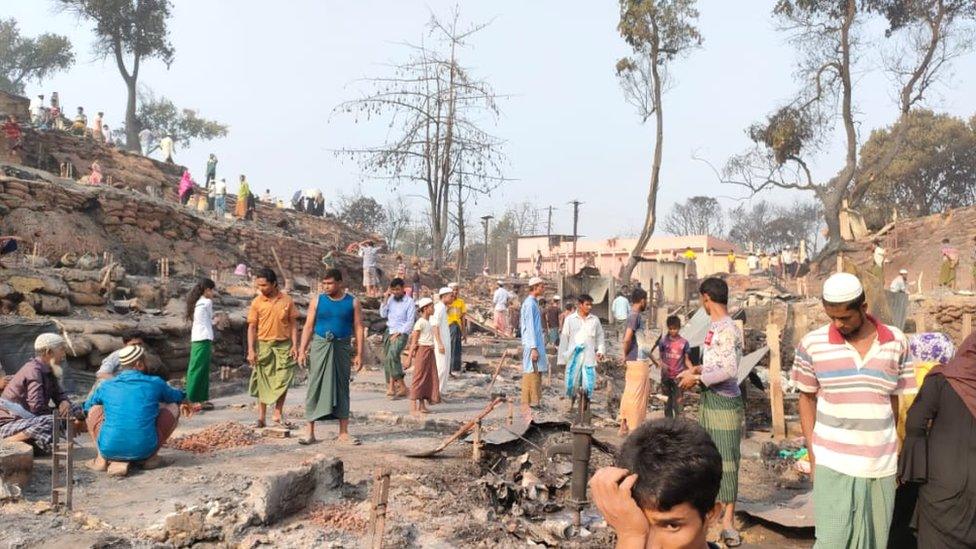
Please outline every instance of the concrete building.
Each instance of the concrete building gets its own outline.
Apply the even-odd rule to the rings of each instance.
[[[728,252],[733,251],[735,255],[735,272],[746,273],[746,252],[730,242],[707,235],[677,236],[662,235],[652,236],[642,255],[644,259],[662,262],[673,261],[683,261],[683,255],[689,247],[696,256],[694,269],[699,278],[718,273],[729,273]],[[531,274],[535,273],[535,259],[540,251],[542,256],[542,271],[546,274],[567,273],[573,269],[573,237],[568,235],[523,236],[518,238],[514,270],[518,273],[526,272]],[[576,242],[575,263],[576,271],[585,266],[593,266],[605,275],[618,277],[621,269],[626,262],[637,240],[632,238],[591,239],[579,237]]]

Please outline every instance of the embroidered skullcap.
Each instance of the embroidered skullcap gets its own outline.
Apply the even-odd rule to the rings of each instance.
[[[863,294],[863,288],[859,279],[855,275],[848,273],[842,272],[831,275],[823,284],[823,300],[828,303],[847,303],[856,299]]]
[[[51,333],[45,333],[38,336],[35,340],[34,347],[35,351],[42,351],[54,349],[66,345],[64,338],[57,334]]]

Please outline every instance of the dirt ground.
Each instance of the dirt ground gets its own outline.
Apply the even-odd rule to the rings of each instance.
[[[295,430],[290,438],[256,437],[254,444],[197,454],[166,447],[160,452],[172,465],[152,471],[134,470],[127,479],[112,479],[83,467],[94,454],[90,439],[79,437],[76,449],[74,509],[70,512],[52,510],[49,504],[51,475],[49,458],[35,458],[35,472],[21,502],[0,504],[0,526],[6,547],[259,547],[361,547],[367,538],[372,480],[377,468],[389,469],[391,477],[385,539],[388,547],[609,547],[614,537],[592,505],[582,511],[582,531],[570,532],[568,459],[559,455],[550,463],[542,457],[542,447],[569,440],[567,402],[559,398],[560,375],[545,390],[546,406],[522,437],[502,445],[485,444],[481,462],[472,463],[471,444],[458,441],[432,459],[407,458],[406,454],[433,448],[463,422],[475,415],[488,403],[489,361],[480,354],[464,358],[484,366],[450,381],[446,402],[433,407],[433,414],[418,419],[409,416],[409,401],[386,399],[381,372],[373,370],[357,376],[353,384],[353,434],[362,441],[361,447],[338,446],[333,422],[318,425],[320,443],[299,447]],[[804,487],[802,481],[786,482],[782,471],[765,467],[758,457],[766,434],[756,433],[744,442],[740,483],[741,497],[756,500],[785,500]],[[253,423],[252,399],[242,393],[213,400],[216,409],[181,422],[175,437],[196,433],[226,422]],[[331,457],[341,460],[341,485],[309,495],[300,483],[273,498],[261,492],[267,478],[281,479],[330,463]],[[613,392],[604,385],[593,401],[596,444],[590,468],[611,464],[620,440],[607,405],[614,410]],[[787,530],[741,517],[745,547],[812,547],[812,532]],[[262,522],[259,499],[309,499],[296,513]],[[485,433],[508,429],[521,433],[518,408],[501,405],[485,420]],[[507,366],[491,392],[517,395],[517,366]],[[289,393],[285,415],[300,424],[305,387],[297,387]],[[652,405],[651,418],[663,415],[658,404]],[[514,426],[508,426],[509,415],[514,415]]]

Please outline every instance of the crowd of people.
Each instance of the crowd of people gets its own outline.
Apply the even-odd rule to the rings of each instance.
[[[974,453],[976,422],[976,335],[968,337],[957,351],[945,333],[920,333],[910,337],[870,316],[863,283],[853,274],[835,273],[824,281],[821,300],[829,322],[800,338],[790,379],[800,393],[799,414],[811,469],[817,546],[858,548],[899,547],[964,547],[976,545]],[[696,364],[677,316],[669,316],[660,339],[647,338],[648,293],[640,287],[629,291],[626,319],[615,327],[620,333],[620,359],[625,368],[625,384],[618,410],[621,436],[626,437],[617,466],[598,470],[590,482],[595,503],[618,535],[618,546],[703,547],[710,526],[720,524],[720,540],[731,548],[743,543],[733,516],[738,497],[744,406],[737,375],[744,345],[742,331],[728,314],[729,286],[715,276],[702,281],[697,292],[710,323]],[[36,355],[8,381],[0,394],[0,437],[52,450],[54,414],[74,422],[77,431],[90,433],[99,453],[88,467],[124,477],[132,466],[149,469],[166,464],[157,454],[182,417],[210,410],[209,383],[216,284],[204,278],[187,294],[185,318],[190,325],[191,348],[184,391],[172,388],[148,367],[146,344],[141,334],[126,334],[123,347],[105,358],[95,386],[82,404],[70,401],[60,385],[67,344],[58,334],[42,334],[35,342]],[[298,365],[309,368],[302,446],[317,442],[316,421],[337,420],[339,444],[361,444],[349,430],[351,373],[362,369],[365,341],[361,300],[345,287],[342,271],[330,267],[322,276],[300,331],[298,308],[269,268],[254,272],[256,294],[247,313],[247,360],[253,368],[248,391],[256,400],[256,427],[294,428],[282,411]],[[426,297],[399,275],[390,281],[380,299],[380,312],[385,321],[382,364],[389,399],[409,398],[413,415],[427,414],[449,397],[449,379],[462,372],[461,346],[466,336],[467,307],[458,284],[447,285]],[[552,370],[546,347],[556,347],[556,362],[565,365],[564,395],[572,411],[577,398],[590,399],[597,385],[597,366],[608,354],[608,337],[588,295],[571,296],[572,307],[561,308],[559,295],[543,305],[547,281],[533,277],[519,306],[517,336],[522,347],[520,401],[527,418],[544,403],[543,380]],[[668,400],[663,420],[647,421],[650,367],[661,369],[661,389]],[[506,313],[516,297],[501,280],[491,296],[495,313]],[[697,423],[683,417],[682,394],[700,392]],[[515,335],[506,314],[493,316],[496,330]],[[395,274],[410,276],[401,256]],[[364,252],[364,272],[376,268]],[[413,372],[409,388],[404,371]]]

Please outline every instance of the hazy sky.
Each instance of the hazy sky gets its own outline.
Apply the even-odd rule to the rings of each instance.
[[[345,146],[377,144],[387,135],[385,125],[357,125],[349,118],[329,117],[334,105],[357,96],[359,77],[384,74],[383,64],[406,58],[403,41],[418,41],[432,12],[447,15],[456,2],[407,0],[176,0],[171,29],[177,57],[169,69],[156,60],[143,67],[140,84],[230,126],[229,137],[177,152],[176,159],[201,179],[207,153],[214,152],[220,160],[218,175],[231,179],[244,172],[255,189],[289,197],[297,188],[320,187],[329,196],[361,190],[385,203],[392,194],[382,183],[365,179],[358,166],[329,152]],[[629,52],[616,31],[619,4],[613,0],[498,0],[460,2],[465,21],[495,21],[462,52],[462,62],[508,97],[501,102],[502,118],[489,130],[507,142],[507,176],[518,180],[472,206],[474,215],[500,214],[508,203],[529,200],[541,207],[557,206],[555,232],[571,231],[570,199],[582,199],[580,232],[600,238],[636,230],[642,223],[653,143],[653,125],[644,126],[623,98],[614,75],[614,62]],[[665,147],[659,215],[666,213],[673,203],[694,195],[720,196],[725,206],[734,206],[744,191],[718,183],[709,167],[691,157],[694,153],[718,164],[749,145],[743,129],[781,104],[797,87],[792,77],[795,53],[769,17],[773,0],[699,0],[704,46],[676,64],[674,85],[665,98]],[[124,118],[125,88],[114,62],[96,59],[91,50],[91,25],[54,10],[55,0],[2,0],[0,17],[15,17],[26,36],[49,31],[68,35],[75,45],[78,63],[68,72],[28,87],[29,94],[58,90],[67,113],[82,105],[88,112],[105,111],[107,123],[115,129]],[[879,55],[866,56],[859,71],[857,103],[862,141],[874,127],[890,124],[895,115],[893,86],[880,69]],[[976,55],[955,62],[952,77],[930,95],[928,106],[967,117],[976,112]],[[814,166],[817,175],[832,175],[841,160],[839,133]],[[772,194],[780,202],[809,195]],[[419,196],[420,187],[405,186],[399,192]]]

